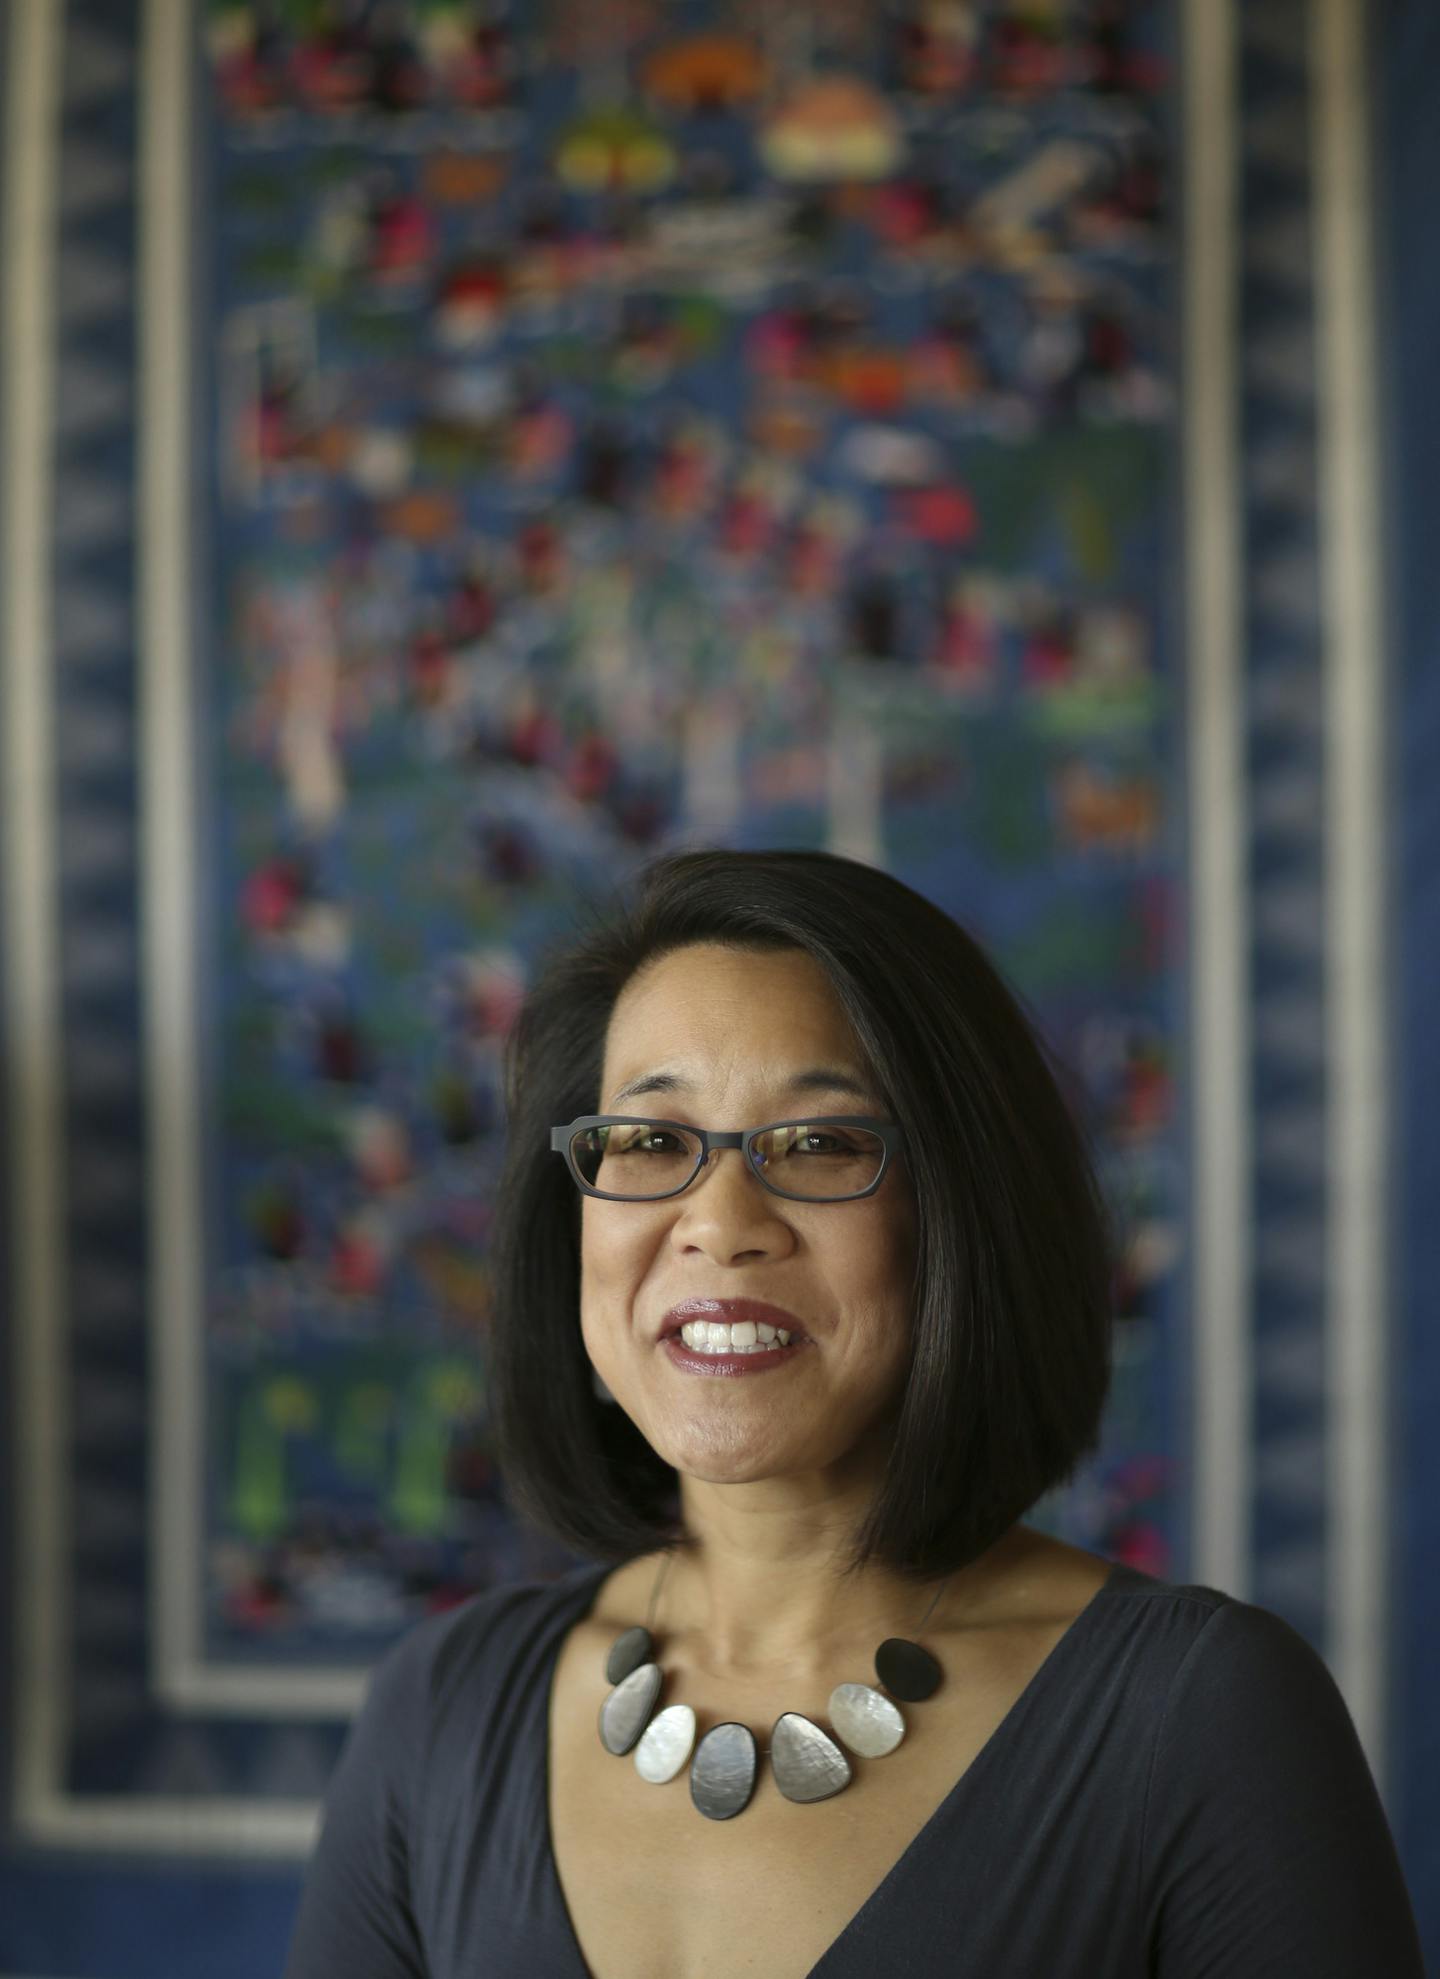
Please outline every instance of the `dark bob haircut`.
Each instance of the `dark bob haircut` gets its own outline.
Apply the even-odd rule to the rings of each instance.
[[[621,990],[641,966],[688,943],[805,951],[823,967],[897,1123],[918,1206],[912,1357],[885,1469],[844,1567],[851,1573],[873,1558],[917,1582],[968,1565],[1096,1447],[1109,1380],[1115,1235],[1064,1069],[973,937],[936,906],[886,872],[822,851],[700,849],[661,857],[642,871],[634,896],[544,963],[524,1002],[506,1048],[507,1156],[496,1205],[490,1371],[492,1425],[505,1489],[519,1513],[578,1554],[614,1564],[667,1545],[685,1546],[676,1475],[619,1407],[598,1397],[580,1329],[580,1195],[550,1142],[551,1126],[598,1109],[607,1025]]]

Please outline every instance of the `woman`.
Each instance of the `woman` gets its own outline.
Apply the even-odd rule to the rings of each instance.
[[[332,1783],[291,1952],[287,1978],[692,1979],[963,1975],[1420,1979],[1420,1951],[1392,1840],[1345,1705],[1319,1656],[1279,1618],[1207,1587],[1174,1586],[1028,1529],[1020,1516],[1095,1446],[1107,1383],[1113,1247],[1085,1145],[1032,1025],[968,935],[885,873],[821,853],[708,851],[658,861],[629,910],[553,961],[529,995],[510,1044],[508,1162],[497,1219],[492,1395],[501,1467],[517,1506],[587,1560],[557,1580],[499,1587],[419,1626],[381,1663]]]

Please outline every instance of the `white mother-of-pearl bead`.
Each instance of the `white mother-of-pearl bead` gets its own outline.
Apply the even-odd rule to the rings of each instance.
[[[651,1720],[635,1749],[634,1758],[637,1771],[650,1783],[665,1783],[675,1777],[688,1760],[694,1743],[696,1718],[693,1708],[685,1704],[676,1704],[665,1708]]]
[[[894,1750],[903,1739],[905,1727],[902,1715],[891,1701],[871,1686],[858,1683],[844,1683],[835,1687],[829,1698],[829,1717],[839,1737],[852,1752],[867,1758],[882,1756]]]

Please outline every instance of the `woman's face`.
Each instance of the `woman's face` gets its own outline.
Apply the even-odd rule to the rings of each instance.
[[[865,1440],[895,1406],[910,1359],[915,1203],[904,1157],[894,1157],[874,1195],[829,1204],[776,1197],[750,1171],[742,1150],[721,1150],[679,1196],[648,1203],[582,1198],[581,1323],[587,1353],[609,1389],[658,1454],[684,1475],[724,1483],[800,1474],[879,1458]],[[892,1117],[867,1072],[855,1035],[819,964],[801,951],[755,952],[699,943],[665,955],[636,973],[617,1001],[608,1030],[598,1111],[662,1118],[723,1132],[814,1114]],[[697,1297],[761,1300],[793,1312],[808,1341],[768,1371],[729,1378],[685,1371],[659,1342],[666,1315],[678,1302]],[[796,1084],[818,1067],[849,1078],[861,1089]],[[620,1090],[659,1073],[674,1084],[647,1094]]]

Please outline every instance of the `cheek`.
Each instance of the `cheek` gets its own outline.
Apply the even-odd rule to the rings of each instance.
[[[892,1209],[868,1234],[864,1257],[855,1259],[856,1280],[862,1276],[877,1310],[886,1316],[883,1322],[892,1333],[892,1343],[900,1353],[908,1353],[914,1314],[915,1277],[918,1259],[917,1222],[912,1206],[907,1203]]]
[[[587,1202],[582,1213],[580,1236],[581,1290],[582,1310],[638,1284],[654,1254],[656,1235],[642,1217],[621,1218],[605,1214],[607,1205]]]
[[[635,1232],[619,1224],[614,1217],[605,1215],[605,1205],[587,1201],[582,1209],[581,1228],[581,1252],[582,1262],[605,1266],[626,1254],[633,1246]]]
[[[912,1192],[907,1189],[899,1199],[892,1220],[896,1255],[905,1260],[907,1266],[913,1263],[918,1254],[919,1226],[919,1208]]]
[[[917,1223],[914,1206],[908,1199],[903,1198],[882,1207],[877,1204],[875,1217],[864,1234],[864,1249],[871,1262],[871,1271],[882,1271],[896,1279],[903,1279],[908,1285],[909,1267],[915,1255]]]
[[[593,1312],[598,1299],[604,1296],[605,1288],[613,1273],[606,1232],[587,1214],[582,1217],[580,1240],[581,1286],[581,1302],[582,1316]]]

